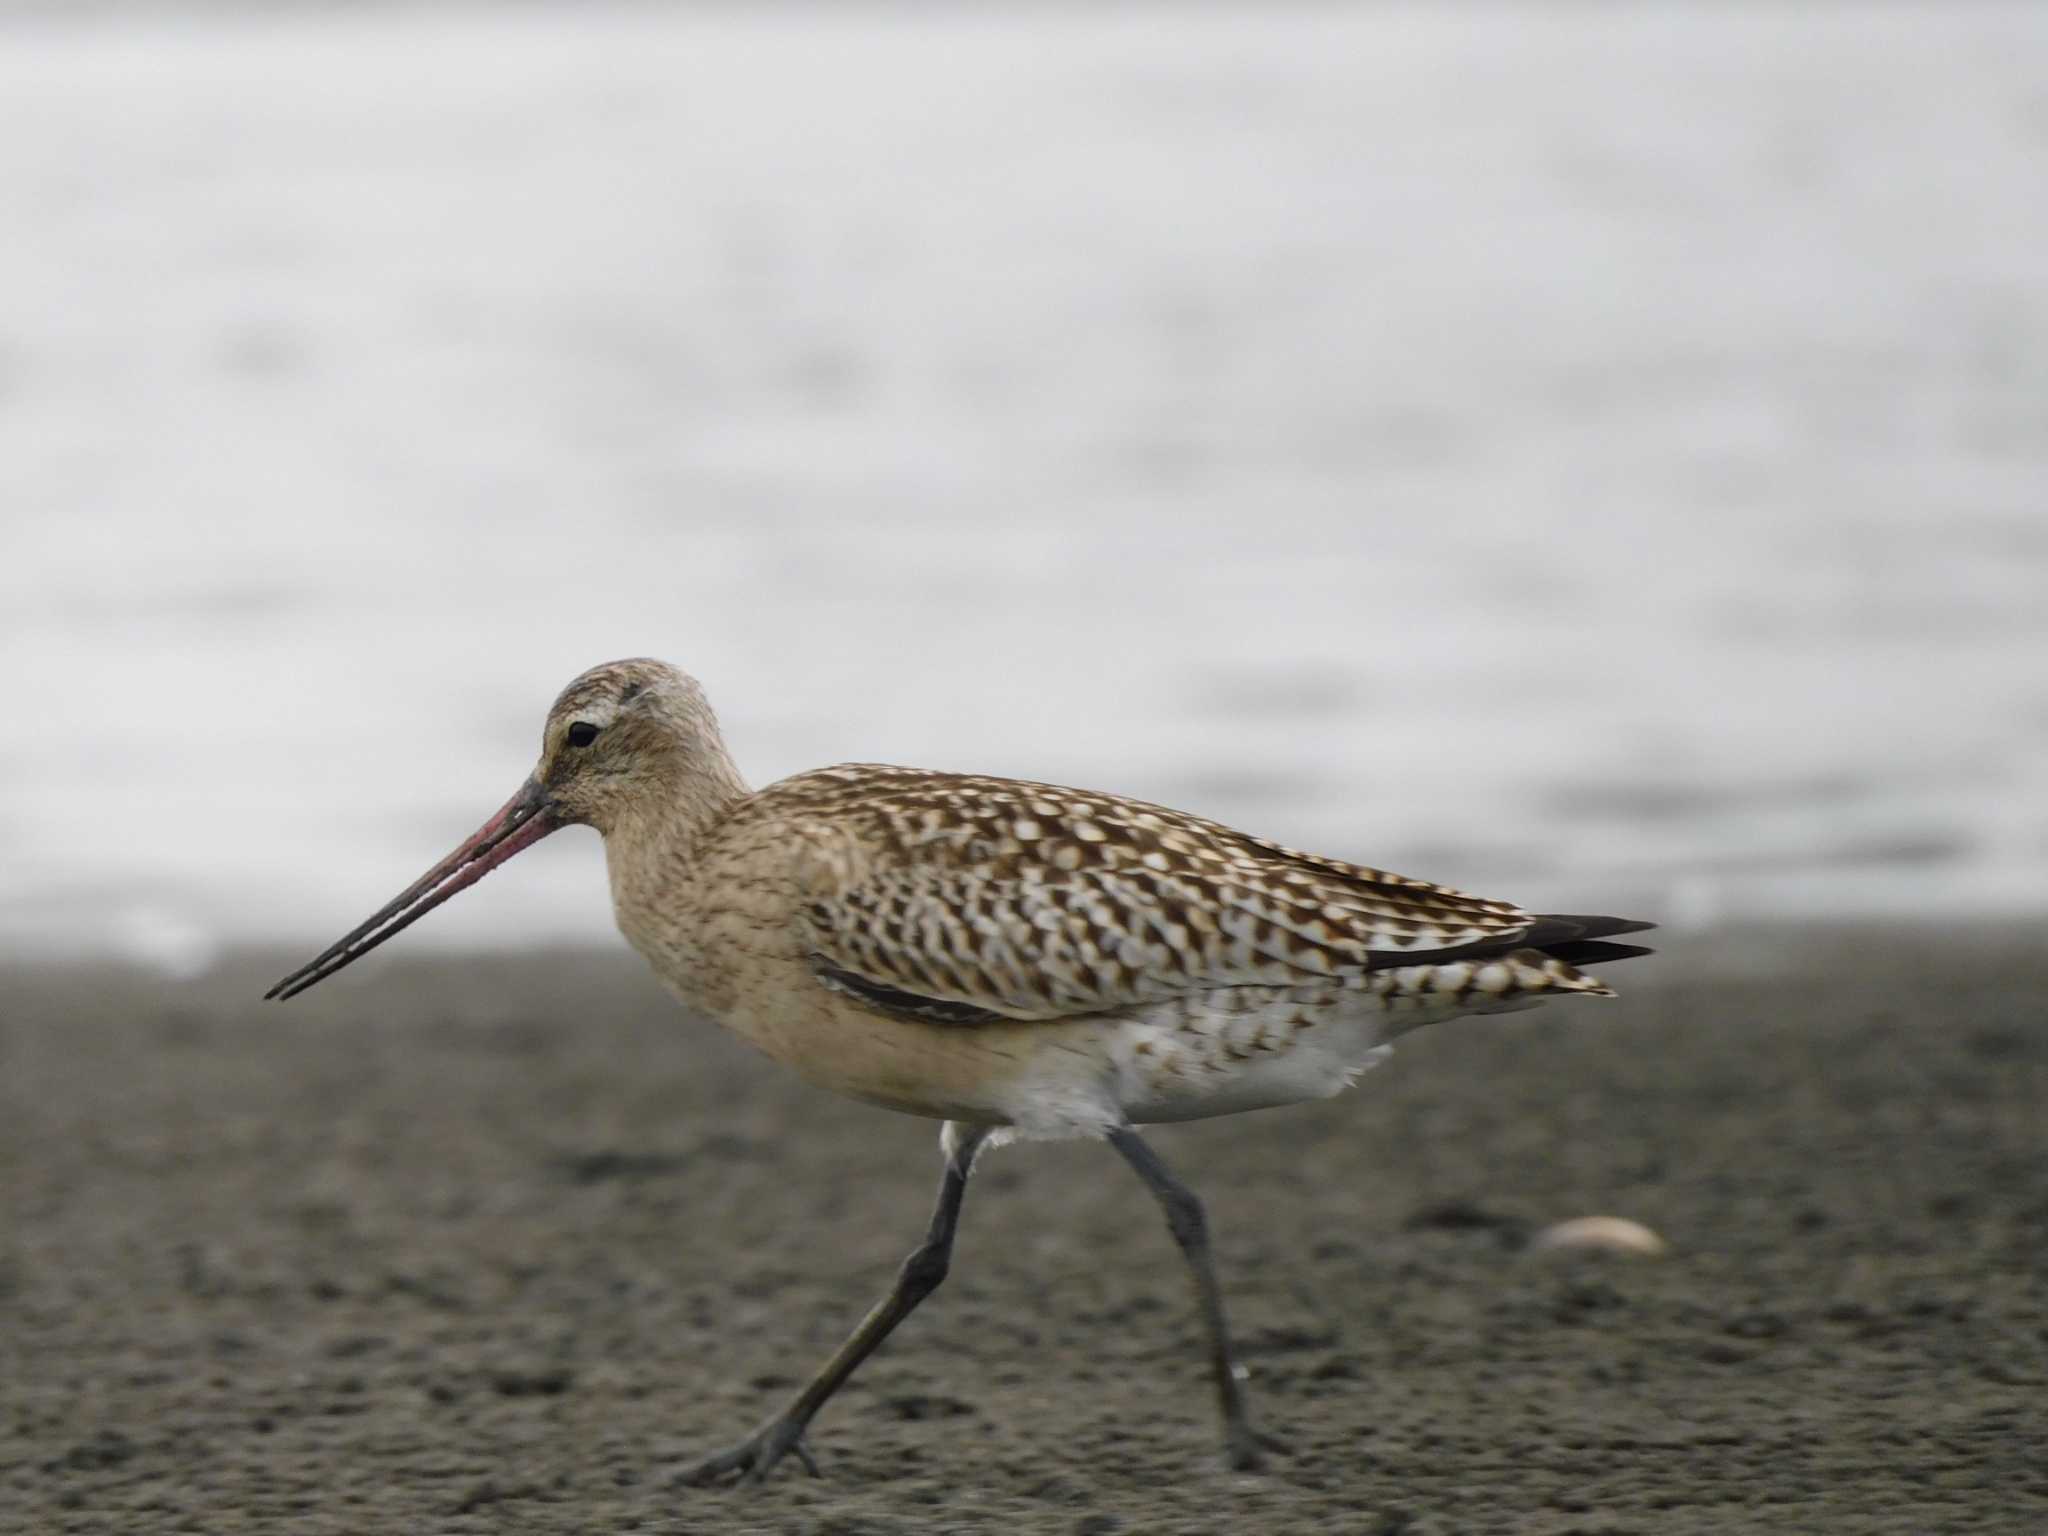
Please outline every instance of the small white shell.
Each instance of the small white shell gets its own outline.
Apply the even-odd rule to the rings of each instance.
[[[1530,1245],[1537,1250],[1592,1249],[1657,1257],[1667,1252],[1667,1244],[1657,1233],[1636,1221],[1612,1216],[1585,1216],[1553,1224],[1537,1234]]]

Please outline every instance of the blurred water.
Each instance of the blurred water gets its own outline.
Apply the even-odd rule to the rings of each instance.
[[[619,654],[665,654],[704,677],[754,778],[870,757],[1074,781],[1182,804],[1274,835],[1536,903],[1598,902],[1669,917],[2048,909],[2048,7],[1730,8],[1028,8],[943,17],[907,9],[401,11],[0,22],[0,669],[13,709],[0,743],[0,948],[117,948],[191,966],[228,938],[330,938],[465,834],[527,771],[545,703],[583,665]],[[596,934],[607,925],[595,840],[563,836],[416,931],[459,943]]]

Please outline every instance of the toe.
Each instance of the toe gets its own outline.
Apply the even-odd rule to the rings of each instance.
[[[1266,1469],[1268,1453],[1287,1456],[1292,1454],[1288,1445],[1278,1438],[1253,1429],[1248,1426],[1239,1426],[1228,1435],[1226,1443],[1227,1459],[1233,1470],[1244,1472],[1258,1472]]]

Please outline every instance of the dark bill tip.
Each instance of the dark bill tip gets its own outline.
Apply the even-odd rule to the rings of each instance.
[[[540,783],[531,779],[472,836],[381,909],[305,965],[287,975],[264,994],[266,1000],[287,1000],[354,962],[521,851],[560,828]]]

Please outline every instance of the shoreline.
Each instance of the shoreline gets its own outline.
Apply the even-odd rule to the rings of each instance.
[[[934,1125],[832,1099],[672,1005],[624,948],[518,956],[393,955],[281,1008],[259,1001],[281,951],[248,952],[189,984],[99,965],[0,966],[0,1423],[0,1527],[55,1531],[936,1530],[1570,1532],[2038,1530],[2048,1519],[2048,1192],[2048,956],[2024,927],[1991,931],[1861,926],[1649,936],[1665,948],[1612,969],[1621,999],[1433,1026],[1336,1101],[1158,1129],[1153,1144],[1206,1201],[1255,1414],[1296,1452],[1256,1478],[1224,1472],[1180,1260],[1142,1188],[1099,1146],[1030,1144],[993,1153],[971,1188],[952,1278],[817,1422],[823,1473],[744,1491],[668,1490],[666,1476],[754,1423],[839,1340],[920,1231],[937,1165]],[[1532,1252],[1516,1234],[1591,1213],[1641,1220],[1672,1245],[1664,1259]]]

